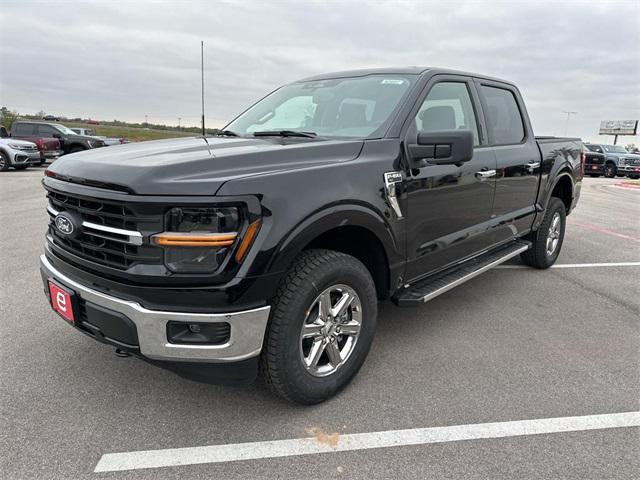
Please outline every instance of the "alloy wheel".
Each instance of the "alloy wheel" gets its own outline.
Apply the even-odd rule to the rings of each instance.
[[[556,211],[553,216],[552,219],[547,237],[546,246],[546,252],[548,256],[552,256],[556,250],[558,245],[561,231],[561,218],[560,214]]]
[[[307,310],[306,317],[301,329],[300,338],[300,357],[305,368],[313,376],[323,377],[335,373],[348,359],[353,352],[360,333],[362,320],[362,308],[360,299],[355,291],[347,285],[337,284],[326,289],[315,299]]]

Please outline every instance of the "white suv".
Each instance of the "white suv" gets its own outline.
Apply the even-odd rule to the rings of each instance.
[[[24,169],[31,165],[39,165],[41,162],[41,156],[37,146],[34,142],[19,140],[8,137],[4,128],[0,128],[0,171],[7,171],[11,167],[18,169]]]

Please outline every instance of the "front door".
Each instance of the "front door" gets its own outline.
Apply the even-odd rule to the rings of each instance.
[[[410,282],[487,248],[491,243],[489,228],[494,193],[496,161],[493,150],[487,147],[486,136],[481,128],[479,103],[472,81],[464,77],[448,76],[437,78],[426,90],[427,94],[412,115],[413,121],[407,133],[406,143],[416,143],[417,132],[459,129],[471,130],[474,136],[474,154],[471,160],[460,165],[428,165],[418,170],[413,170],[407,179],[407,262],[406,280]]]

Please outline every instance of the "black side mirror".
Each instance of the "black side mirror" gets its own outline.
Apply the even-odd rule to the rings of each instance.
[[[473,155],[473,133],[469,130],[439,130],[441,131],[423,132],[419,132],[417,136],[417,144],[411,144],[408,146],[410,155],[411,168],[422,168],[430,164],[440,165],[451,164],[459,165],[472,159]]]
[[[53,136],[51,137],[55,138],[60,139],[62,138],[61,134],[55,133],[51,135]]]

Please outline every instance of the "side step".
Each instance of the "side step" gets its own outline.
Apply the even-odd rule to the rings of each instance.
[[[412,285],[393,299],[398,306],[418,306],[459,285],[520,254],[530,248],[531,243],[523,240],[518,240],[471,259]]]

